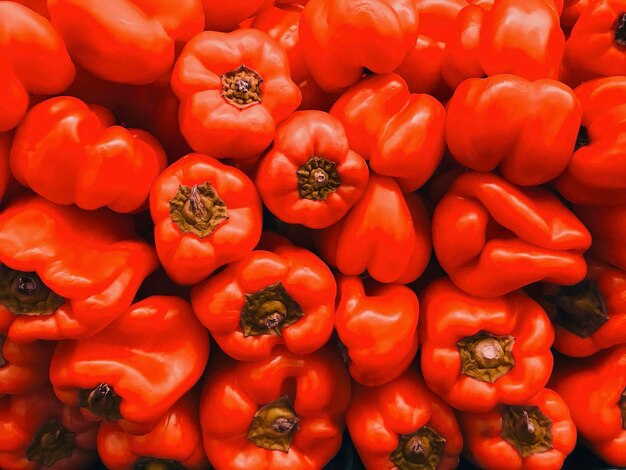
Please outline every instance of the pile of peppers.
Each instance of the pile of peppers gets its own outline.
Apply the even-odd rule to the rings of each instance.
[[[448,470],[452,469],[539,470],[626,467],[626,0],[0,0],[0,470]]]

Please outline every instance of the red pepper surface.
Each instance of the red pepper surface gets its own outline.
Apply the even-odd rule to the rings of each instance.
[[[113,114],[105,108],[87,104],[74,97],[56,97],[38,104],[28,111],[18,127],[11,150],[10,162],[13,174],[18,181],[48,199],[59,204],[75,204],[84,209],[91,210],[106,206],[117,212],[132,212],[145,208],[152,183],[167,164],[167,158],[161,146],[154,137],[142,130],[116,126]]]
[[[431,240],[429,215],[421,199],[414,193],[403,194],[399,186],[392,178],[381,176],[371,173],[368,185],[360,200],[355,204],[345,217],[331,227],[321,230],[315,234],[315,242],[321,256],[326,262],[346,275],[359,275],[366,271],[374,279],[380,282],[405,284],[416,280],[427,266],[431,252]]]
[[[427,384],[453,407],[468,411],[488,411],[499,403],[522,404],[545,386],[552,371],[553,359],[550,348],[554,339],[554,331],[547,315],[542,307],[521,291],[494,298],[477,298],[460,291],[448,278],[433,281],[421,294],[422,316],[420,323],[421,359],[422,372]]]
[[[54,353],[50,369],[50,379],[60,400],[68,405],[80,406],[82,415],[93,421],[115,421],[123,430],[136,434],[142,434],[150,430],[182,396],[192,388],[204,371],[209,355],[209,335],[197,320],[189,303],[177,297],[152,296],[134,304],[114,322],[96,335],[85,339],[60,342]]]
[[[176,42],[186,42],[203,29],[204,21],[201,0],[186,0],[153,2],[142,0],[108,0],[105,8],[98,0],[47,0],[52,23],[62,36],[73,59],[84,68],[99,77],[115,82],[131,84],[143,84],[155,82],[170,69],[174,62]]]
[[[463,438],[451,407],[428,388],[418,373],[408,369],[404,374],[390,382],[375,388],[356,386],[346,416],[346,421],[352,440],[365,466],[372,469],[386,469],[409,470],[418,468],[444,470],[451,470],[457,468],[463,444]]]
[[[559,176],[567,167],[574,148],[581,120],[581,105],[574,92],[562,83],[552,80],[540,80],[532,82],[518,76],[503,74],[481,79],[467,79],[458,86],[447,106],[446,136],[449,150],[460,164],[478,171],[493,171],[497,166],[505,178],[516,185],[533,186],[547,182]]]
[[[262,226],[262,212],[260,200],[252,181],[239,170],[221,163],[215,159],[201,154],[189,154],[173,164],[158,177],[153,186],[150,197],[150,210],[155,226],[155,244],[161,263],[172,280],[177,283],[190,285],[199,282],[221,266],[240,259],[253,249],[260,238]]]
[[[563,10],[561,14],[561,26],[564,31],[568,37],[571,30],[582,13],[589,5],[592,0],[564,0]]]
[[[147,434],[134,435],[127,432],[114,422],[104,422],[100,425],[98,433],[98,451],[101,459],[109,470],[122,470],[149,469],[176,470],[180,469],[195,470],[204,470],[210,467],[204,452],[198,412],[198,394],[190,391],[174,405]]]
[[[205,29],[211,31],[218,31],[227,32],[232,31],[238,28],[240,23],[253,16],[260,11],[271,6],[275,2],[272,0],[242,0],[225,2],[221,0],[202,0],[205,20]]]
[[[550,385],[563,397],[569,407],[573,420],[584,443],[589,448],[608,464],[620,467],[626,466],[626,345],[621,345],[584,359],[563,359],[558,363]]]
[[[176,63],[172,76],[172,88],[181,101],[179,115],[182,134],[194,150],[219,158],[247,159],[258,155],[270,145],[274,136],[276,124],[288,117],[300,105],[301,95],[296,84],[291,80],[287,55],[269,35],[256,29],[242,29],[230,33],[204,32],[195,36],[185,47]]]
[[[552,390],[545,388],[521,405],[509,406],[500,403],[495,409],[482,413],[461,412],[457,414],[466,444],[466,457],[473,463],[484,470],[498,470],[505,468],[513,470],[557,470],[562,469],[565,457],[572,452],[576,444],[576,429],[567,405],[561,396]]]
[[[386,74],[365,79],[345,92],[332,107],[331,114],[339,119],[344,126],[351,148],[370,162],[371,169],[380,175],[391,176],[397,179],[403,191],[410,192],[419,188],[431,177],[441,160],[445,149],[445,111],[442,105],[433,97],[423,94],[411,94],[404,79],[395,74]]]
[[[258,360],[268,358],[276,346],[282,344],[290,351],[296,354],[306,354],[314,352],[326,344],[332,334],[335,308],[336,283],[328,267],[314,254],[302,248],[285,244],[274,247],[271,251],[253,251],[239,261],[228,266],[225,270],[194,287],[191,296],[194,311],[223,351],[237,360]]]
[[[47,0],[17,0],[16,3],[19,3],[25,6],[48,19],[49,19],[49,13],[47,7]]]
[[[286,469],[311,470],[321,469],[339,451],[344,426],[343,415],[349,403],[351,386],[348,374],[339,356],[332,350],[325,348],[309,355],[297,355],[282,348],[274,349],[271,357],[260,361],[248,362],[237,362],[223,358],[211,368],[205,380],[200,405],[200,417],[206,453],[212,465],[217,469],[241,470]]]
[[[258,162],[255,180],[255,184],[266,207],[282,221],[292,224],[299,224],[316,229],[328,227],[341,219],[360,198],[367,184],[369,172],[367,164],[360,155],[350,149],[348,139],[340,121],[333,116],[320,111],[311,110],[295,112],[278,127],[272,148]]]
[[[585,83],[574,90],[582,104],[582,121],[576,144],[575,151],[566,170],[555,182],[556,189],[568,200],[576,204],[606,206],[626,203],[626,142],[623,137],[626,132],[626,77],[612,77],[593,80]]]
[[[369,386],[378,386],[393,380],[407,369],[415,356],[418,346],[417,326],[419,315],[419,303],[416,295],[410,288],[400,285],[387,285],[371,282],[364,284],[360,277],[339,275],[338,280],[339,291],[335,321],[335,326],[340,340],[347,350],[350,374],[358,383]]]
[[[140,284],[158,265],[154,251],[147,243],[137,240],[130,220],[103,209],[96,211],[83,211],[72,206],[59,206],[39,197],[28,197],[11,203],[0,215],[0,311],[10,311],[14,317],[7,336],[13,341],[31,341],[35,339],[55,340],[90,336],[98,332],[123,313],[131,303]]]
[[[0,133],[0,201],[2,201],[4,195],[8,184],[10,175],[9,162],[9,157],[12,139],[11,135],[8,133]]]
[[[17,125],[28,108],[30,99],[29,94],[43,95],[60,93],[69,87],[74,78],[75,70],[63,41],[48,20],[24,6],[14,2],[2,1],[0,5],[0,99],[2,105],[0,112],[0,132],[9,130]]]
[[[585,278],[586,264],[582,254],[591,245],[591,236],[583,224],[552,193],[542,188],[520,188],[491,173],[468,172],[459,176],[437,206],[433,216],[433,245],[440,264],[457,286],[469,294],[486,297],[503,295],[535,282],[542,281],[565,285],[575,284]]]
[[[623,240],[626,240],[626,204],[618,206],[606,207],[592,207],[574,206],[573,210],[589,230],[592,234],[593,242],[590,252],[599,259],[615,266],[626,272],[626,245]]]
[[[300,21],[299,30],[300,40],[303,47],[306,64],[315,81],[326,91],[339,91],[354,84],[361,79],[365,69],[377,74],[383,74],[391,72],[397,68],[413,50],[418,36],[418,13],[415,0],[363,0],[356,4],[351,0],[309,0],[305,7]]]
[[[84,419],[77,408],[64,405],[58,401],[51,388],[47,387],[34,392],[25,394],[0,396],[0,467],[6,470],[73,470],[90,467],[97,457],[96,450],[97,425]]]

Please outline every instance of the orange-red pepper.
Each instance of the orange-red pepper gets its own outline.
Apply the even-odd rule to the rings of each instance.
[[[12,202],[0,215],[0,310],[12,312],[13,319],[8,336],[14,341],[30,341],[36,339],[60,339],[86,337],[98,332],[122,314],[131,303],[140,284],[158,265],[154,250],[146,243],[136,239],[131,221],[104,209],[86,212],[72,206],[59,206],[39,197],[29,197]]]
[[[204,383],[200,406],[200,415],[205,450],[212,465],[218,469],[243,470],[274,468],[308,470],[321,469],[339,451],[344,426],[343,415],[349,403],[351,386],[348,374],[339,356],[331,350],[326,348],[309,355],[298,356],[280,347],[274,350],[271,357],[260,361],[248,362],[237,362],[223,358],[210,369]]]
[[[367,184],[369,172],[366,162],[357,153],[350,149],[348,139],[340,121],[333,116],[320,111],[311,110],[295,112],[278,127],[272,148],[258,161],[255,179],[255,184],[266,207],[276,216],[283,221],[291,224],[299,224],[312,228],[325,228],[339,221],[360,198]]]
[[[371,173],[368,185],[360,200],[355,204],[345,217],[335,224],[314,234],[315,242],[321,256],[326,262],[346,275],[359,275],[366,271],[374,279],[380,282],[405,284],[414,281],[426,268],[431,252],[431,240],[429,215],[422,200],[414,193],[403,194],[399,186],[392,178],[381,176]]]
[[[173,405],[193,387],[204,371],[209,355],[209,335],[197,320],[189,303],[177,297],[152,296],[134,304],[114,322],[96,335],[83,339],[60,342],[55,350],[50,369],[50,379],[60,400],[68,405],[79,406],[83,415],[93,421],[115,421],[123,430],[136,434],[142,434],[154,427]]]
[[[451,153],[460,164],[478,171],[493,171],[497,166],[505,178],[515,184],[527,186],[538,185],[549,181],[560,175],[568,165],[576,140],[581,120],[581,105],[573,91],[565,85],[555,80],[540,80],[532,82],[514,75],[502,74],[482,79],[468,79],[458,86],[447,106],[446,134],[448,147]]]
[[[544,389],[522,404],[511,406],[502,404],[490,411],[482,413],[461,412],[457,415],[466,443],[466,457],[478,467],[488,470],[499,470],[503,468],[519,470],[560,470],[563,466],[565,457],[572,452],[576,444],[577,432],[568,407],[564,400],[554,390]]]
[[[300,104],[301,94],[296,84],[291,80],[287,55],[269,35],[256,29],[242,29],[230,33],[204,32],[197,35],[186,45],[176,63],[172,76],[172,88],[181,101],[179,115],[182,134],[194,150],[214,157],[244,159],[259,155],[271,144],[277,123],[289,116]]]
[[[237,360],[256,360],[268,358],[276,346],[283,343],[288,350],[298,354],[308,354],[322,347],[332,335],[335,308],[336,284],[332,274],[326,265],[316,256],[307,250],[288,244],[282,243],[268,251],[253,251],[239,261],[230,265],[226,269],[194,287],[191,296],[194,311],[223,351]]]
[[[457,286],[469,294],[488,297],[502,295],[537,281],[543,281],[566,285],[571,285],[581,281],[585,277],[586,265],[583,254],[591,245],[591,236],[583,224],[552,193],[542,188],[520,188],[491,173],[468,172],[459,176],[437,206],[433,216],[433,245],[440,264]]]
[[[412,370],[407,370],[404,374],[390,382],[375,388],[356,386],[346,416],[346,421],[352,440],[366,468],[377,469],[402,469],[425,468],[441,470],[452,470],[457,468],[463,444],[463,439],[453,411],[447,403],[428,388],[419,374]]]
[[[397,179],[403,191],[409,192],[418,189],[430,178],[442,159],[445,147],[445,111],[441,103],[431,96],[423,94],[411,94],[406,83],[401,77],[395,74],[386,74],[365,79],[345,92],[332,107],[331,114],[339,119],[344,126],[351,148],[370,162],[371,169],[380,175],[391,176]]]
[[[45,18],[49,19],[49,13],[47,7],[47,0],[18,0],[15,2],[26,6],[40,15],[45,17]]]
[[[229,1],[225,2],[221,0],[202,0],[205,20],[205,29],[211,31],[218,31],[227,32],[232,31],[238,28],[240,23],[253,16],[258,12],[272,5],[275,0],[245,0]]]
[[[240,259],[253,249],[260,238],[262,227],[262,212],[260,199],[251,180],[238,169],[225,165],[213,158],[199,154],[189,154],[168,167],[155,181],[150,196],[150,210],[155,226],[155,242],[158,255],[164,268],[173,281],[182,284],[194,284],[205,278],[220,266]]]
[[[550,348],[554,339],[554,332],[547,314],[539,305],[520,290],[502,297],[488,298],[477,298],[460,291],[448,278],[433,281],[421,294],[422,316],[420,321],[421,365],[426,383],[452,406],[458,409],[469,411],[486,411],[495,407],[498,403],[521,404],[540,391],[547,383],[552,370],[553,360]]]
[[[12,139],[11,135],[8,133],[0,133],[0,202],[1,202],[5,193],[9,179],[10,175],[9,162],[9,158]]]
[[[167,166],[167,158],[160,144],[148,133],[139,129],[129,129],[114,125],[115,119],[111,111],[96,105],[89,105],[74,97],[56,97],[40,103],[27,112],[17,129],[11,150],[10,162],[13,174],[18,181],[48,199],[59,204],[75,204],[82,208],[91,210],[106,206],[118,212],[132,212],[144,208],[154,179]]]
[[[5,1],[0,4],[0,84],[0,101],[2,105],[0,112],[0,132],[9,130],[17,125],[28,108],[30,100],[29,94],[43,95],[60,93],[69,87],[75,75],[75,69],[61,37],[48,20],[26,7],[17,3]]]
[[[609,207],[592,207],[574,206],[573,210],[576,214],[590,231],[593,239],[593,244],[591,248],[590,253],[600,259],[617,267],[623,271],[626,271],[626,232],[626,204]]]

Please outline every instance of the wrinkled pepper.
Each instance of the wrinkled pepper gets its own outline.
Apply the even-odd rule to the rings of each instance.
[[[216,469],[243,470],[280,469],[319,470],[339,451],[344,425],[343,415],[349,403],[351,388],[349,376],[340,358],[334,351],[325,348],[309,355],[301,356],[289,352],[281,347],[274,350],[271,357],[260,361],[248,362],[236,362],[225,358],[210,368],[204,384],[200,405],[200,416],[205,450],[210,461]]]
[[[113,114],[105,108],[87,104],[74,97],[56,97],[40,103],[27,112],[17,129],[11,150],[10,161],[13,174],[18,181],[53,202],[60,204],[75,204],[84,209],[91,210],[106,206],[117,212],[133,212],[145,207],[152,183],[167,164],[167,158],[161,146],[154,137],[142,130],[116,126]]]
[[[445,126],[446,114],[442,105],[433,97],[423,94],[411,94],[404,79],[395,74],[386,74],[365,79],[349,89],[338,99],[331,109],[331,114],[342,122],[351,148],[370,162],[371,169],[380,175],[391,176],[397,179],[403,191],[408,192],[418,189],[430,178],[442,159],[445,147]]]
[[[350,375],[359,383],[368,386],[378,386],[393,380],[404,372],[412,362],[418,347],[417,327],[419,315],[419,303],[416,295],[410,288],[400,285],[386,285],[373,282],[364,283],[359,277],[339,275],[338,280],[338,289],[337,310],[335,316],[335,326],[340,340],[347,351]]]
[[[608,464],[620,467],[626,467],[626,345],[620,345],[587,358],[568,359],[564,358],[558,362],[550,384],[563,398],[569,407],[572,417],[584,444]]]
[[[503,74],[481,79],[468,79],[458,86],[447,106],[446,134],[448,147],[451,153],[460,164],[477,171],[492,171],[497,167],[507,180],[517,185],[532,186],[545,183],[559,176],[567,167],[574,148],[581,120],[581,105],[574,92],[565,85],[555,80],[540,80],[532,82],[518,76]]]
[[[405,284],[416,280],[427,266],[431,252],[431,237],[429,215],[423,201],[414,193],[403,194],[399,186],[392,178],[381,176],[371,173],[369,182],[361,198],[352,208],[345,217],[335,224],[314,234],[315,242],[321,256],[326,262],[346,275],[359,275],[367,271],[372,278],[380,282]]]
[[[552,371],[553,357],[550,348],[554,338],[554,331],[547,315],[542,307],[520,290],[504,296],[492,298],[477,298],[460,291],[448,278],[433,281],[421,294],[422,317],[419,326],[421,349],[421,367],[426,383],[453,407],[465,411],[487,411],[495,407],[498,403],[517,404],[523,403],[537,393],[546,385]]]
[[[336,284],[332,274],[323,261],[307,250],[291,245],[283,245],[268,251],[253,251],[237,262],[193,288],[191,298],[194,311],[223,351],[237,360],[258,360],[268,358],[276,346],[282,344],[290,351],[297,354],[309,354],[324,346],[332,334],[335,308]]]
[[[469,294],[486,297],[502,295],[534,282],[542,281],[566,285],[575,284],[585,278],[586,264],[582,254],[591,245],[591,236],[585,227],[556,196],[543,188],[519,188],[492,173],[467,172],[459,176],[436,207],[433,216],[433,246],[439,262],[455,284]]]
[[[592,234],[593,242],[590,253],[600,259],[617,267],[623,271],[626,271],[626,238],[626,204],[609,207],[594,207],[574,206],[573,209],[576,214]]]
[[[551,389],[542,389],[538,394],[518,405],[498,405],[495,409],[482,413],[460,412],[457,416],[466,441],[466,450],[465,457],[480,468],[487,470],[499,470],[504,468],[514,470],[560,470],[563,466],[565,457],[572,452],[576,444],[576,428],[567,405],[561,396]]]
[[[205,20],[205,29],[211,31],[229,32],[238,28],[240,23],[253,16],[258,12],[272,5],[274,0],[241,0],[224,2],[223,0],[202,0]]]
[[[290,224],[298,224],[317,229],[328,227],[341,219],[360,198],[367,184],[369,172],[367,164],[360,155],[350,149],[348,139],[340,121],[333,116],[320,111],[311,110],[295,112],[278,127],[272,148],[258,161],[255,179],[255,184],[266,207],[279,219]]]
[[[291,80],[287,55],[269,35],[256,29],[242,29],[230,33],[204,32],[197,35],[186,45],[176,63],[172,76],[172,88],[181,101],[179,116],[182,134],[194,150],[218,158],[247,159],[258,155],[270,145],[274,136],[276,124],[288,117],[300,105],[301,95],[296,84]]]
[[[90,338],[60,342],[54,352],[50,369],[50,379],[60,400],[69,406],[79,406],[82,414],[88,419],[94,421],[115,421],[123,430],[136,434],[148,432],[182,396],[193,387],[204,371],[209,355],[209,335],[197,320],[189,303],[177,297],[152,296],[134,304],[121,316],[105,329]]]
[[[0,5],[0,101],[2,105],[0,112],[0,132],[10,130],[18,124],[29,106],[30,100],[29,94],[44,95],[60,93],[69,87],[75,77],[75,69],[61,37],[48,20],[26,7],[15,2],[3,1]]]
[[[0,310],[12,312],[13,319],[7,336],[13,341],[31,341],[35,339],[55,340],[90,336],[101,330],[123,313],[131,303],[140,283],[159,265],[154,251],[147,243],[137,240],[130,220],[104,209],[96,211],[83,211],[73,206],[59,206],[39,197],[29,197],[12,202],[0,215]]]
[[[447,403],[429,389],[416,371],[407,370],[404,374],[390,382],[375,388],[356,386],[346,416],[346,421],[352,440],[366,468],[407,470],[422,469],[452,470],[457,468],[463,444],[463,439],[453,411]]]

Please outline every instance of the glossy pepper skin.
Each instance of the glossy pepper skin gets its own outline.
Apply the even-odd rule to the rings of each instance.
[[[29,106],[30,99],[29,94],[43,95],[60,93],[69,87],[74,78],[75,69],[61,37],[48,20],[26,7],[15,2],[1,1],[0,9],[0,100],[3,104],[0,113],[0,132],[10,130],[18,124]]]
[[[139,464],[144,466],[139,468],[157,468],[167,470],[175,470],[181,468],[189,470],[204,470],[210,467],[204,452],[198,410],[199,394],[190,391],[174,405],[170,409],[148,433],[140,435],[134,435],[124,431],[121,427],[114,422],[103,422],[100,426],[98,432],[98,452],[103,462],[109,470],[134,470]]]
[[[138,85],[155,82],[170,69],[174,61],[176,43],[187,41],[204,29],[204,18],[200,0],[193,0],[148,2],[144,0],[109,0],[105,8],[99,0],[48,0],[48,8],[53,26],[62,36],[73,59],[83,67],[98,77],[115,82]]]
[[[246,159],[259,155],[271,144],[277,124],[291,114],[300,105],[301,95],[297,86],[290,78],[289,64],[286,54],[270,36],[256,29],[243,29],[228,33],[207,31],[196,35],[184,48],[176,63],[172,76],[172,88],[181,101],[179,113],[181,132],[194,151],[220,158]]]
[[[305,61],[310,72],[316,82],[326,91],[335,92],[346,88],[360,80],[365,69],[377,74],[383,74],[391,72],[401,64],[414,48],[418,34],[419,15],[414,0],[364,0],[355,5],[352,0],[309,0],[305,7],[300,21],[299,30],[300,40],[303,46]]]
[[[518,185],[531,186],[542,184],[559,176],[567,167],[574,148],[581,120],[581,105],[574,92],[565,85],[555,80],[539,80],[532,82],[513,75],[503,74],[481,79],[467,79],[458,86],[447,106],[446,135],[449,150],[459,163],[474,170],[491,171],[497,167],[508,181]]]
[[[626,245],[624,241],[626,238],[626,204],[609,207],[594,207],[574,206],[573,210],[580,219],[590,231],[593,239],[593,244],[591,248],[590,253],[600,259],[617,267],[623,271],[626,271]]]
[[[37,391],[25,394],[0,396],[0,467],[7,470],[74,470],[80,468],[88,468],[97,459],[96,448],[97,425],[84,419],[77,408],[63,405],[55,396],[51,388],[45,387]]]
[[[455,180],[450,189],[437,205],[433,217],[433,245],[440,264],[457,286],[471,295],[488,297],[502,295],[538,281],[569,285],[579,282],[585,277],[586,265],[583,254],[591,245],[591,237],[584,225],[550,192],[542,188],[519,188],[492,173],[467,172],[461,175]]]
[[[483,413],[460,412],[457,416],[466,442],[466,457],[478,467],[488,470],[498,470],[503,468],[519,470],[557,470],[562,468],[565,457],[572,452],[576,444],[576,428],[567,405],[561,396],[552,390],[545,388],[519,406],[509,406],[501,404],[494,409]]]
[[[314,234],[315,242],[321,256],[328,264],[337,268],[344,275],[360,275],[366,270],[371,277],[379,282],[404,284],[414,281],[425,269],[430,257],[431,243],[429,215],[423,202],[415,193],[403,194],[397,183],[391,178],[371,173],[368,185],[360,200],[355,204],[345,217],[335,224]]]
[[[314,352],[326,343],[332,334],[335,308],[336,284],[331,272],[324,262],[308,250],[288,244],[275,247],[270,251],[253,251],[221,272],[194,287],[191,294],[192,304],[199,319],[209,330],[212,336],[225,353],[237,360],[258,360],[270,357],[273,349],[281,343],[294,354],[306,354]]]
[[[132,212],[145,207],[153,181],[167,165],[167,158],[161,146],[154,137],[142,130],[116,126],[113,114],[105,108],[87,104],[79,99],[67,96],[50,99],[38,104],[28,111],[18,127],[11,150],[11,168],[16,180],[57,204],[75,204],[84,209],[91,210],[106,206],[118,212]]]
[[[13,319],[7,336],[14,341],[31,341],[35,339],[56,340],[91,336],[101,330],[123,313],[131,303],[140,283],[159,265],[154,251],[147,243],[137,240],[130,220],[103,209],[96,211],[83,211],[73,206],[59,206],[39,197],[27,197],[12,202],[0,215],[0,273],[2,289],[0,296],[0,310],[12,312]]]
[[[341,95],[331,109],[331,114],[339,119],[345,128],[351,148],[368,160],[372,170],[379,174],[396,178],[404,192],[410,192],[419,188],[430,178],[440,162],[445,148],[445,111],[442,105],[433,97],[423,94],[411,94],[404,79],[395,74],[387,74],[364,79]]]
[[[519,404],[530,398],[545,386],[552,372],[553,358],[550,350],[554,337],[554,331],[545,310],[520,290],[504,296],[486,299],[474,297],[461,291],[448,279],[444,278],[433,282],[421,293],[422,317],[420,321],[421,359],[422,372],[427,384],[453,407],[468,411],[486,411],[495,407],[498,403]]]
[[[256,13],[272,5],[275,0],[243,0],[224,2],[220,0],[202,0],[205,20],[205,29],[211,31],[229,32],[238,28],[240,23],[249,18],[255,16]]]
[[[256,171],[255,184],[266,207],[282,221],[292,224],[297,224],[316,229],[328,227],[342,218],[361,196],[367,184],[369,173],[367,164],[363,158],[351,149],[342,124],[336,117],[320,111],[311,110],[295,112],[278,127],[272,148],[258,162]]]
[[[569,407],[573,420],[584,443],[603,460],[609,464],[620,467],[626,466],[626,345],[621,345],[584,359],[563,359],[558,362],[550,385],[561,395]]]
[[[419,315],[419,303],[416,295],[410,288],[400,285],[388,285],[371,282],[364,283],[359,277],[339,275],[337,310],[335,316],[335,326],[340,340],[347,350],[350,374],[358,383],[368,386],[378,386],[393,380],[408,368],[414,357],[418,347],[417,327]]]
[[[270,358],[252,362],[237,362],[224,358],[219,360],[206,376],[200,404],[200,416],[205,450],[210,462],[216,470],[302,469],[311,470],[321,469],[339,451],[344,426],[343,415],[349,403],[351,386],[348,374],[339,356],[333,351],[326,348],[306,356],[296,355],[281,347],[274,350]]]
[[[5,193],[10,176],[9,159],[10,150],[11,146],[12,138],[10,133],[0,133],[0,202],[1,202]]]
[[[68,405],[81,407],[81,414],[93,421],[114,421],[124,430],[138,435],[149,431],[185,393],[190,390],[203,373],[209,356],[209,335],[197,320],[189,303],[178,297],[152,296],[133,304],[123,315],[101,332],[87,339],[59,343],[54,353],[50,369],[50,379],[60,400]]]
[[[453,411],[447,403],[429,389],[415,370],[407,370],[404,374],[392,381],[378,387],[355,386],[351,402],[346,414],[346,421],[352,440],[365,466],[372,469],[390,469],[407,470],[415,468],[435,468],[439,470],[451,470],[457,468],[463,444],[463,439]]]
[[[199,154],[189,154],[168,167],[155,181],[150,196],[150,210],[155,226],[155,244],[161,263],[172,280],[176,283],[190,285],[199,282],[221,266],[240,259],[253,249],[260,237],[262,226],[262,212],[260,199],[252,182],[245,174],[235,168],[223,164],[213,158]]]
[[[568,200],[576,204],[606,206],[626,203],[626,143],[623,138],[626,128],[626,76],[595,79],[578,86],[574,91],[582,104],[582,120],[574,153],[566,170],[555,182],[556,189]]]

